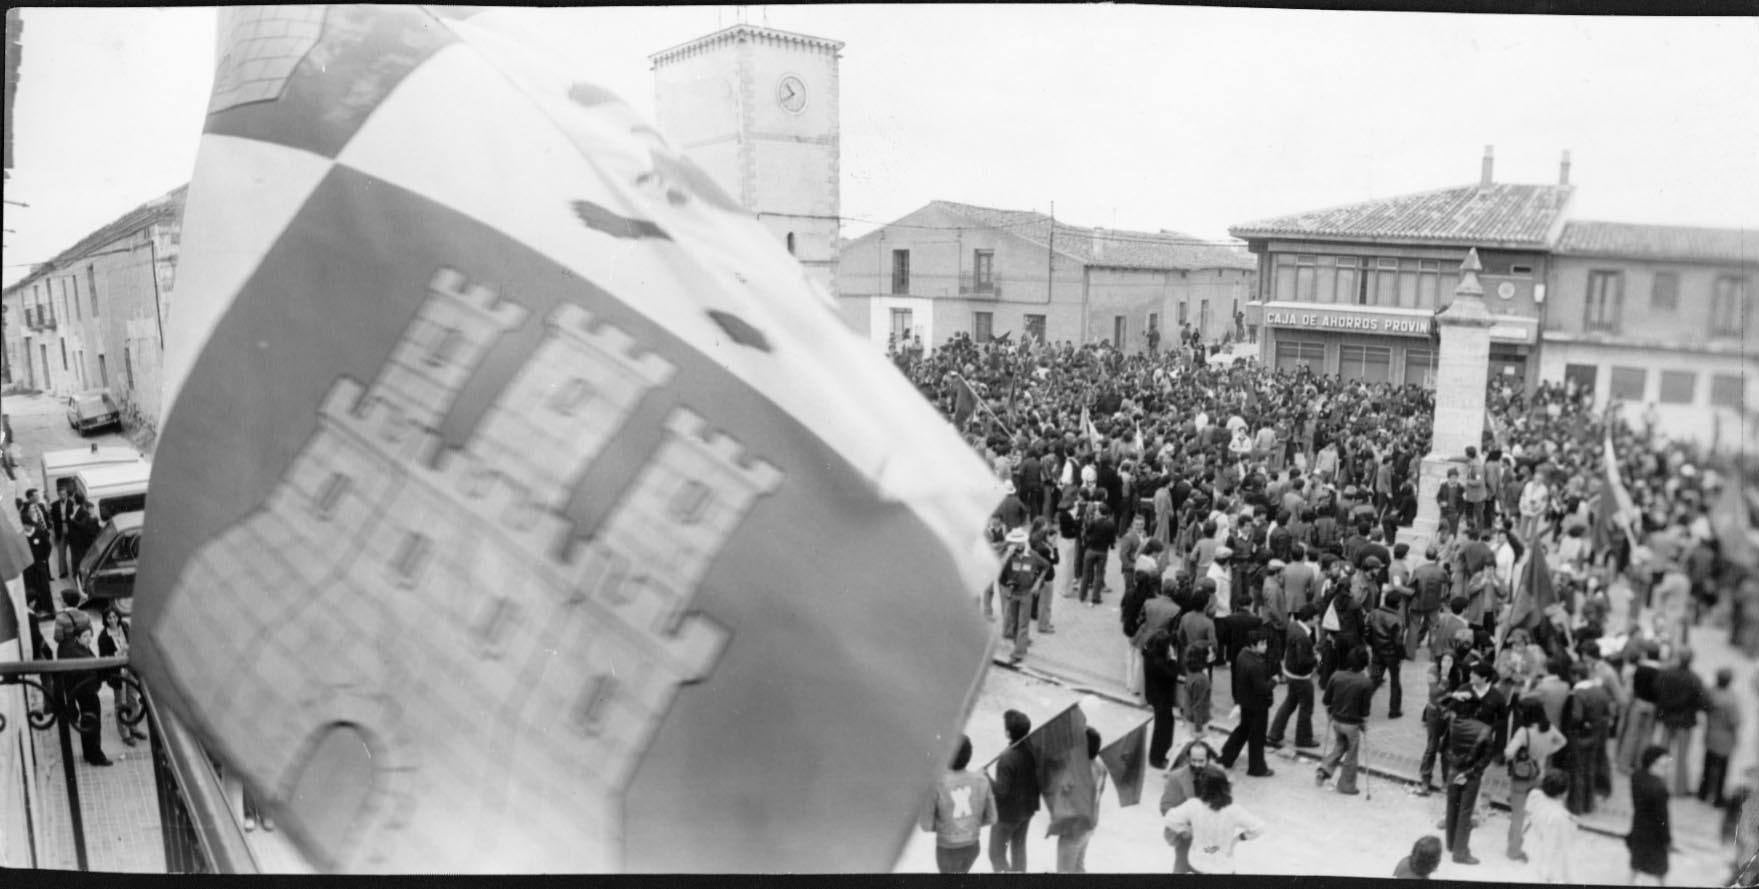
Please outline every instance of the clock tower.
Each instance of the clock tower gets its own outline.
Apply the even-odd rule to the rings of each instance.
[[[657,122],[661,132],[761,220],[830,296],[835,296],[835,274],[840,233],[839,138],[839,61],[842,42],[742,23],[649,56],[655,76]]]

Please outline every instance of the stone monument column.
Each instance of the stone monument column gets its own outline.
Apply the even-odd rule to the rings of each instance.
[[[1463,467],[1467,446],[1482,448],[1490,340],[1489,331],[1495,320],[1483,301],[1483,290],[1477,276],[1483,267],[1474,248],[1461,264],[1461,277],[1450,306],[1436,317],[1440,339],[1431,450],[1422,461],[1418,497],[1418,515],[1409,533],[1414,552],[1420,556],[1427,544],[1434,539],[1441,520],[1437,495],[1450,467]]]

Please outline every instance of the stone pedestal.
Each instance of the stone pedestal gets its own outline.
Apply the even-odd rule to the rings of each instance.
[[[1423,460],[1418,489],[1418,516],[1404,538],[1420,554],[1435,535],[1441,521],[1437,496],[1449,468],[1465,466],[1465,448],[1481,446],[1485,420],[1485,408],[1490,342],[1489,331],[1495,320],[1485,305],[1476,273],[1482,269],[1474,249],[1461,265],[1461,280],[1448,309],[1437,316],[1440,339],[1431,450]]]

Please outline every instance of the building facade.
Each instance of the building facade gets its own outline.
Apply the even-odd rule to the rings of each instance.
[[[8,384],[63,397],[86,389],[108,388],[134,424],[153,429],[160,413],[159,371],[163,350],[163,323],[167,316],[179,247],[184,188],[179,188],[122,216],[40,266],[0,294],[7,308],[4,332]]]
[[[1004,210],[936,200],[918,210],[846,244],[839,261],[837,293],[847,322],[879,346],[914,335],[932,348],[963,332],[980,341],[1006,335],[1077,344],[1107,342],[1134,353],[1146,349],[1151,328],[1167,343],[1185,321],[1202,330],[1207,340],[1219,340],[1231,329],[1233,316],[1253,294],[1256,265],[1242,247],[1207,242],[1172,231],[1144,232],[1077,227],[1033,211]]]
[[[1281,369],[1307,365],[1316,372],[1369,381],[1434,385],[1438,351],[1433,316],[1450,305],[1466,253],[1476,247],[1484,268],[1480,275],[1487,305],[1498,321],[1491,331],[1490,375],[1523,389],[1537,381],[1539,332],[1553,245],[1561,231],[1572,191],[1567,182],[1567,155],[1558,185],[1501,184],[1493,180],[1492,156],[1487,150],[1479,183],[1291,215],[1234,226],[1229,233],[1246,240],[1259,262],[1258,288],[1247,318],[1260,345],[1261,361]]]
[[[741,23],[650,56],[655,79],[656,121],[665,138],[703,168],[728,194],[753,211],[825,291],[834,293],[840,230],[840,142],[839,65],[841,42]]]
[[[1613,400],[1622,401],[1632,422],[1649,413],[1671,437],[1690,438],[1725,451],[1737,449],[1757,436],[1752,422],[1759,413],[1750,379],[1759,359],[1759,331],[1752,305],[1755,272],[1759,267],[1759,233],[1744,230],[1572,221],[1564,228],[1552,267],[1550,297],[1544,317],[1542,375],[1549,380],[1570,380],[1593,391],[1597,408]]]

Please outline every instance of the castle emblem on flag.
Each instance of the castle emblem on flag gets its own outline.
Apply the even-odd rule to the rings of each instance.
[[[778,490],[783,474],[682,406],[667,413],[663,437],[589,537],[565,513],[572,490],[646,398],[670,382],[675,366],[577,305],[564,303],[545,319],[545,336],[459,448],[444,447],[436,429],[497,338],[527,322],[527,310],[445,268],[434,277],[424,303],[370,386],[339,377],[319,408],[319,424],[261,507],[198,549],[168,597],[155,640],[219,737],[256,736],[262,742],[225,752],[248,773],[271,776],[277,799],[338,782],[313,755],[334,732],[352,732],[369,750],[367,788],[330,867],[373,870],[395,829],[403,856],[425,852],[407,843],[432,843],[435,860],[456,857],[436,840],[456,830],[410,830],[517,808],[525,843],[567,843],[603,871],[619,868],[623,793],[681,686],[709,675],[728,641],[727,630],[689,608],[709,566],[759,498]],[[476,839],[506,849],[507,836]],[[462,659],[488,667],[457,670]]]

